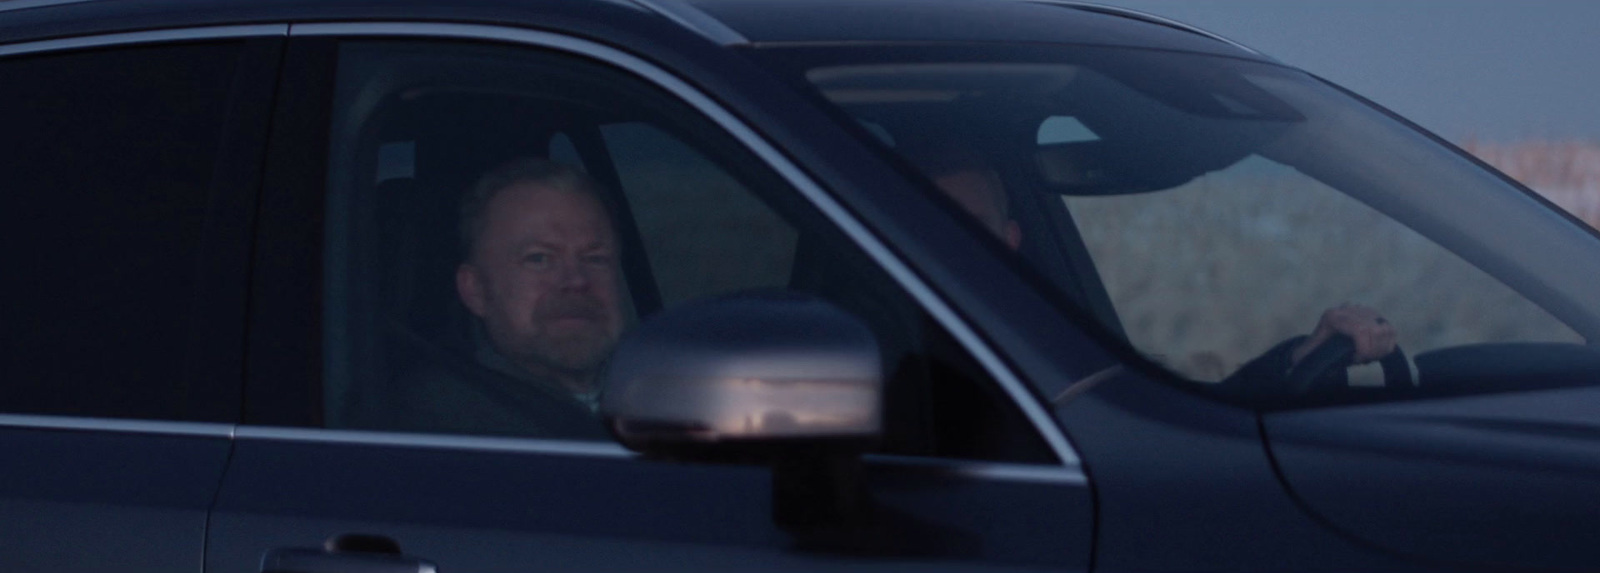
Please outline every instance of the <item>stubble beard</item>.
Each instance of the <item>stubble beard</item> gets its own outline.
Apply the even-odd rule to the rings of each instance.
[[[530,346],[530,359],[562,374],[587,378],[592,376],[597,368],[604,362],[616,340],[614,336],[610,335],[602,324],[597,324],[592,328],[587,328],[582,331],[565,334],[547,334],[535,337]]]
[[[531,319],[533,327],[532,332],[520,332],[509,324],[490,325],[490,334],[499,351],[531,374],[552,377],[574,391],[587,391],[593,388],[593,379],[599,367],[607,359],[619,336],[618,328],[613,318],[596,299],[589,297],[567,297],[553,300],[537,309]],[[581,317],[588,322],[558,330],[553,323],[564,317]]]

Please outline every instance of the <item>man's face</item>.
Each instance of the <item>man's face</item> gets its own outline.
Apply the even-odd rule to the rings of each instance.
[[[604,209],[594,197],[524,181],[499,191],[486,206],[485,223],[467,262],[458,268],[457,287],[464,305],[482,320],[495,350],[534,373],[575,375],[589,373],[605,359],[621,333],[623,321],[618,302],[620,296],[615,235]]]

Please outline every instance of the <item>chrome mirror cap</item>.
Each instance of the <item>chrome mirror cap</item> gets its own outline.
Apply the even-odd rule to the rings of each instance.
[[[859,319],[820,299],[787,292],[763,292],[737,295],[684,305],[651,318],[621,340],[602,378],[601,415],[622,444],[641,452],[674,445],[753,444],[766,441],[869,440],[880,435],[882,379],[879,349],[873,334]]]

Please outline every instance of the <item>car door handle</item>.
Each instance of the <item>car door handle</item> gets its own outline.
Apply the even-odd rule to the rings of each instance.
[[[263,556],[261,568],[262,573],[437,573],[437,566],[431,562],[402,554],[397,543],[387,537],[362,534],[345,534],[331,537],[321,549],[311,548],[279,548],[270,550]]]

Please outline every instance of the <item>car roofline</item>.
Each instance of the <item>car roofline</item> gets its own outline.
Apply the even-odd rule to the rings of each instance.
[[[656,15],[694,34],[723,47],[745,46],[754,43],[747,36],[687,0],[612,0],[616,3],[630,5]],[[1157,25],[1210,39],[1259,58],[1272,59],[1259,51],[1223,36],[1189,24],[1134,9],[1074,0],[1012,0],[1017,2],[1053,6],[1133,20]],[[0,4],[0,13],[102,2],[104,0],[2,0]]]
[[[1131,19],[1159,25],[1202,36],[1228,45],[1258,57],[1271,59],[1270,57],[1255,49],[1216,33],[1179,21],[1142,11],[1124,7],[1072,0],[1021,0],[1030,3],[1068,8]]]
[[[755,42],[688,0],[624,0],[638,5],[704,37],[724,47],[743,46],[769,42]],[[1157,25],[1212,40],[1264,60],[1276,61],[1260,51],[1221,35],[1190,24],[1135,9],[1076,0],[1008,0],[1018,3],[1028,3],[1070,9]]]
[[[748,38],[707,13],[681,0],[629,0],[634,3],[708,39],[724,47],[747,45],[751,43]]]
[[[100,0],[7,0],[0,3],[0,13],[61,5],[94,2]]]

